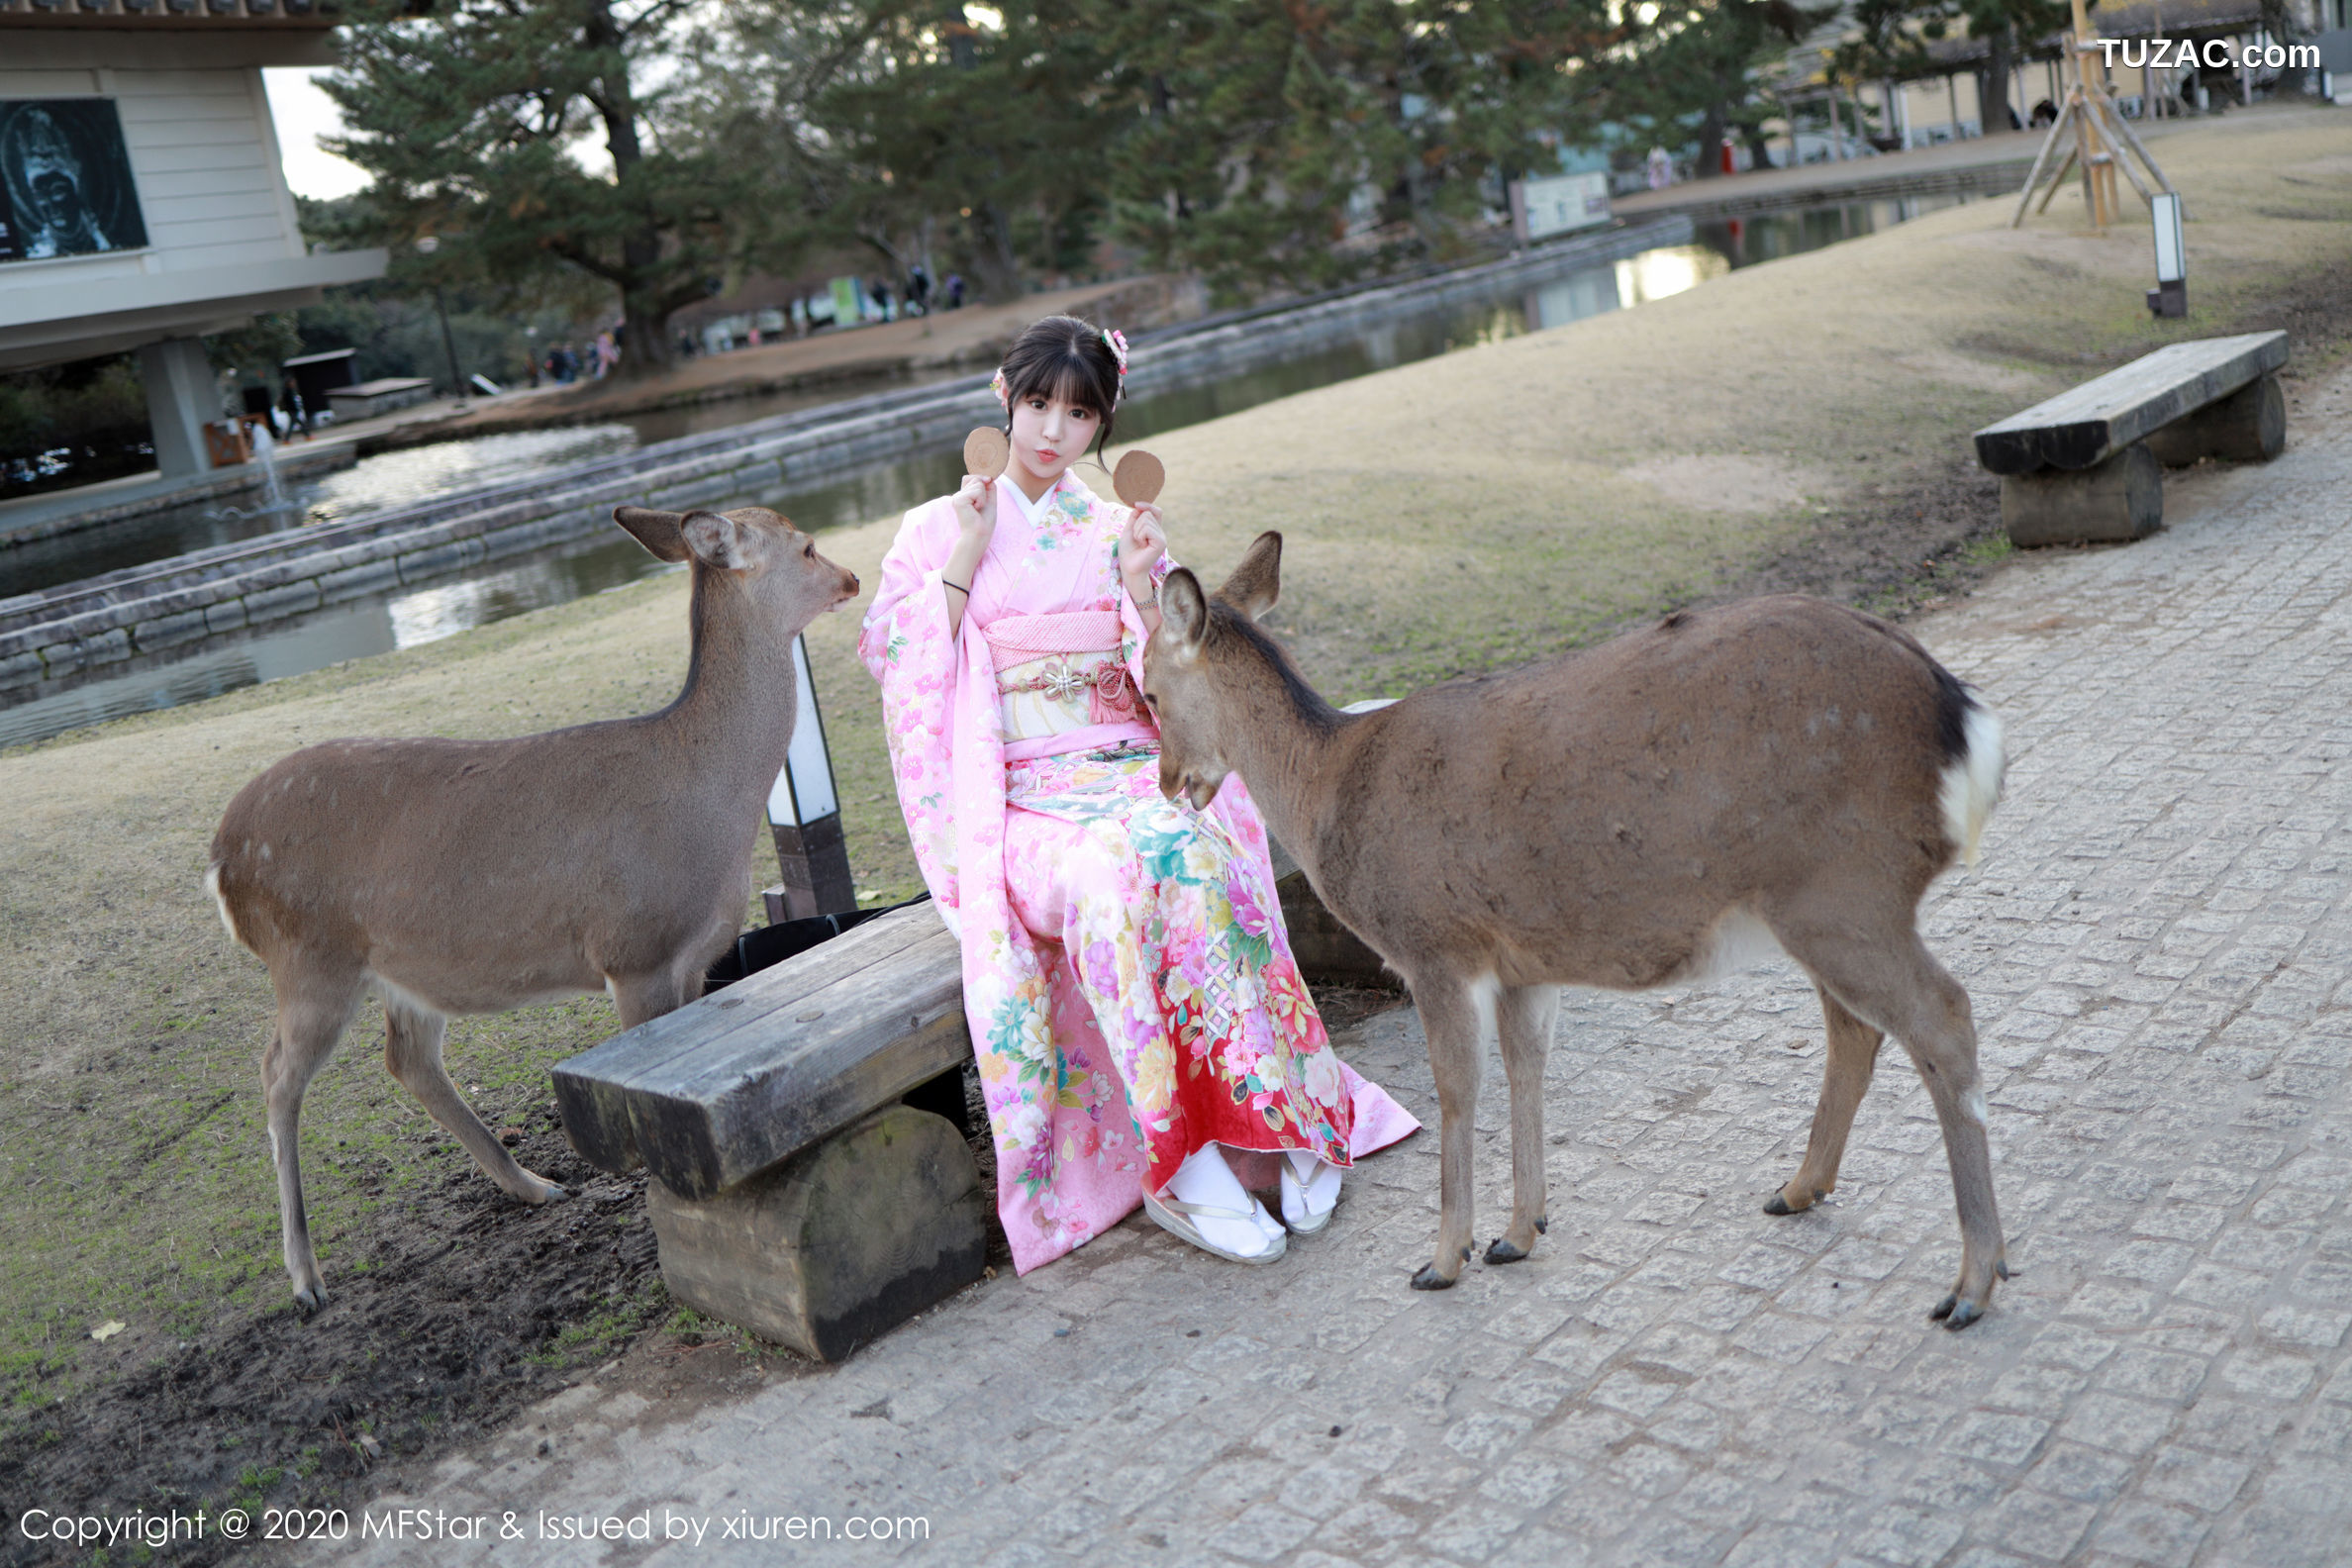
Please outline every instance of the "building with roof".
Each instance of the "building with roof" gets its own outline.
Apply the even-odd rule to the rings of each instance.
[[[262,83],[263,66],[334,64],[331,10],[315,0],[0,0],[0,372],[136,350],[150,414],[157,466],[166,479],[209,468],[203,426],[222,417],[220,393],[200,338],[244,326],[257,315],[317,303],[327,287],[380,277],[388,261],[384,250],[310,253],[300,232]]]

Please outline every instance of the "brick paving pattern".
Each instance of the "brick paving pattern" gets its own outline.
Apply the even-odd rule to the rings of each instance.
[[[1976,1002],[2012,1279],[1984,1323],[1954,1335],[1926,1322],[1958,1259],[1950,1187],[1926,1093],[1890,1043],[1833,1199],[1804,1216],[1768,1219],[1759,1204],[1796,1167],[1824,1050],[1812,989],[1785,961],[1713,986],[1627,997],[1570,993],[1548,1080],[1552,1227],[1530,1263],[1469,1269],[1451,1294],[1409,1292],[1437,1219],[1434,1131],[1365,1164],[1331,1228],[1268,1270],[1223,1265],[1135,1223],[1028,1279],[994,1279],[834,1368],[651,1425],[642,1400],[583,1383],[435,1474],[411,1501],[454,1512],[878,1515],[928,1518],[930,1544],[732,1545],[600,1547],[619,1563],[950,1557],[962,1563],[1342,1564],[2102,1565],[2318,1565],[2352,1557],[2352,422],[2339,417],[2271,465],[2175,478],[2169,531],[2135,546],[2028,559],[1918,632],[2008,722],[2013,762],[1980,871],[1938,884],[1925,930]],[[1435,1127],[1418,1024],[1407,1010],[1366,1023],[1344,1049]],[[1495,1064],[1480,1115],[1481,1236],[1494,1235],[1508,1207],[1506,1104]],[[598,1561],[577,1545],[525,1541],[499,1561]],[[377,1546],[332,1558],[450,1560],[464,1551]],[[2316,396],[2352,411],[2352,377]]]

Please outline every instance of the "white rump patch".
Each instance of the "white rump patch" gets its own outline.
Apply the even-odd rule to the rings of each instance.
[[[1672,983],[1690,983],[1724,977],[1786,955],[1767,924],[1744,907],[1735,907],[1725,912],[1715,924]]]
[[[1991,711],[1972,704],[1964,720],[1964,753],[1943,769],[1938,797],[1945,831],[1965,866],[1973,867],[1979,862],[1982,832],[2002,794],[2006,762],[2002,723]]]
[[[224,929],[235,943],[250,952],[256,951],[244,938],[237,929],[220,885],[221,865],[216,862],[209,867],[204,879],[204,885],[213,898]]]

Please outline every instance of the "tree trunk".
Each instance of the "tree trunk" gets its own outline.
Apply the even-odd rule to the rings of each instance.
[[[1020,262],[1012,235],[1010,216],[994,200],[982,201],[974,215],[982,221],[986,245],[975,257],[982,290],[992,303],[1005,303],[1019,298],[1023,292]]]
[[[1748,124],[1742,128],[1742,135],[1751,154],[1751,172],[1769,172],[1773,167],[1769,141],[1760,122]]]
[[[616,374],[624,378],[637,378],[669,369],[675,354],[668,338],[667,314],[658,301],[662,239],[649,213],[645,224],[622,240],[622,269],[619,275],[624,313],[623,354]],[[598,79],[594,100],[607,128],[607,144],[617,186],[627,189],[643,158],[623,35],[613,18],[609,0],[592,0],[584,28],[585,40],[592,49],[608,50],[621,61],[617,74]]]
[[[1990,136],[2011,131],[2009,100],[2013,52],[2011,43],[2012,24],[2005,24],[1990,36],[1988,42],[1990,53],[1985,71],[1979,77],[1981,118],[1983,134]]]
[[[1724,105],[1719,102],[1711,102],[1705,112],[1699,134],[1699,151],[1694,164],[1694,177],[1700,179],[1714,178],[1721,173],[1721,149],[1727,118]]]

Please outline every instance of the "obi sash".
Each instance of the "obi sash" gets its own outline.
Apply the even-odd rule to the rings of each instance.
[[[1070,748],[1155,737],[1121,650],[1123,628],[1118,612],[1104,609],[1031,616],[1004,615],[980,629],[990,648],[997,679],[1003,735],[1008,762]]]

